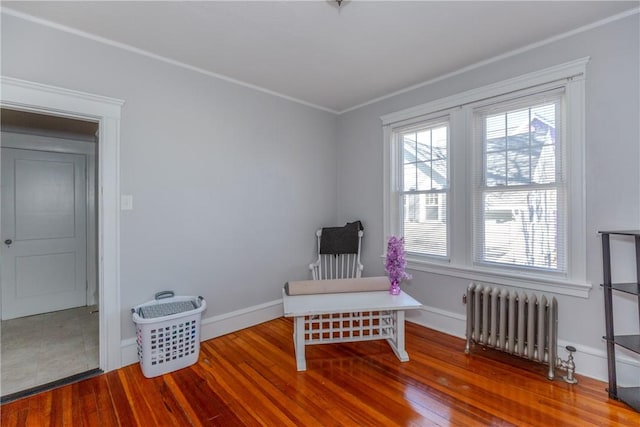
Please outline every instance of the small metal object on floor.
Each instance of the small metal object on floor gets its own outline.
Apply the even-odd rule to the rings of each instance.
[[[97,368],[91,370],[73,375],[41,385],[36,386],[28,389],[13,393],[0,397],[0,404],[6,403],[56,388],[90,378],[103,373],[101,369]]]

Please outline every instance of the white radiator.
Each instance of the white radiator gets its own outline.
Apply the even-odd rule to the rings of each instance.
[[[499,350],[528,359],[549,365],[548,379],[554,379],[554,372],[560,361],[557,356],[557,327],[558,305],[555,297],[550,299],[543,295],[538,298],[535,294],[513,291],[494,286],[471,283],[466,292],[467,316],[467,324],[465,353],[469,353],[472,342]]]

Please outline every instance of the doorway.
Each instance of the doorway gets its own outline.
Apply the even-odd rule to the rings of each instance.
[[[98,171],[98,184],[99,192],[96,196],[98,208],[98,265],[99,349],[100,369],[105,372],[120,368],[122,359],[120,292],[120,205],[119,201],[120,187],[119,175],[120,135],[121,112],[124,104],[123,100],[65,88],[0,75],[0,106],[7,109],[36,113],[51,116],[69,118],[98,123],[99,156]]]
[[[99,368],[99,329],[97,259],[97,143],[98,123],[2,108],[2,202],[0,255],[2,263],[1,343],[2,363],[1,373],[3,398]]]

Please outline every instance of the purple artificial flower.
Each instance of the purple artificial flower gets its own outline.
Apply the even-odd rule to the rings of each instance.
[[[395,236],[391,236],[388,241],[385,270],[388,274],[390,281],[398,284],[405,279],[411,279],[411,276],[405,272],[406,262],[404,246],[404,239]]]

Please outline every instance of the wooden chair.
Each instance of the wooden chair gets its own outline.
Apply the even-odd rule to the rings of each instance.
[[[363,230],[358,230],[357,235],[357,252],[351,253],[324,253],[321,251],[322,229],[316,231],[317,240],[318,256],[317,260],[313,263],[309,265],[312,275],[313,280],[341,279],[350,278],[360,278],[363,270],[363,266],[360,261],[361,245],[363,234]]]

